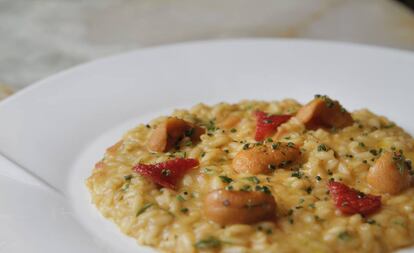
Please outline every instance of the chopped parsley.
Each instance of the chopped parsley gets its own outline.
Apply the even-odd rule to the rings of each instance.
[[[250,145],[251,144],[247,143],[243,145],[243,150],[245,150],[249,149]]]
[[[162,175],[167,177],[168,176],[172,173],[171,172],[169,169],[162,169],[161,173]]]
[[[275,171],[276,170],[276,166],[273,164],[268,164],[268,169],[271,171]]]
[[[387,129],[392,128],[396,126],[394,123],[390,123],[390,124],[384,126],[383,128]]]
[[[188,146],[192,146],[192,144],[193,144],[191,140],[189,140],[185,142],[184,145],[188,147]]]
[[[137,217],[143,213],[152,206],[154,205],[152,203],[148,203],[146,204],[142,207],[142,208],[137,211],[136,216]]]
[[[288,142],[287,145],[289,147],[295,147],[295,144],[292,142]]]
[[[326,107],[331,108],[334,106],[334,101],[326,95],[320,95],[319,94],[315,95],[316,100],[317,99],[321,99],[324,100]]]
[[[212,236],[205,239],[203,239],[194,244],[195,248],[200,249],[218,248],[221,247],[221,241],[215,237]]]
[[[256,176],[252,176],[250,177],[242,178],[253,183],[258,184],[260,183],[260,181]]]
[[[374,149],[372,149],[368,151],[373,155],[376,156],[378,155],[378,151]]]
[[[224,175],[223,175],[219,176],[219,177],[223,183],[227,183],[228,184],[232,182],[233,180],[233,179]]]
[[[231,191],[235,188],[231,185],[227,185],[225,188],[225,190]]]
[[[284,168],[293,162],[290,160],[285,160],[283,161],[278,165],[280,168]]]
[[[237,131],[237,129],[233,128],[229,131],[232,133],[238,132]]]
[[[402,176],[406,168],[411,168],[411,161],[407,160],[407,162],[402,152],[394,152],[392,157],[395,164],[397,168]]]
[[[251,190],[251,186],[249,185],[243,185],[240,189],[240,191],[250,191]]]
[[[323,179],[319,176],[317,176],[314,178],[318,181],[321,181]]]
[[[296,171],[292,173],[291,176],[291,177],[295,177],[299,179],[301,179],[304,174],[305,173],[303,173],[299,171]]]
[[[181,208],[180,211],[183,213],[188,213],[189,209],[184,207],[185,208]]]
[[[121,190],[125,192],[129,189],[130,183],[130,181],[126,181],[128,182],[126,183],[122,186]]]
[[[125,175],[124,178],[127,182],[128,181],[132,179],[133,177],[133,175],[131,174],[127,175]]]
[[[325,144],[321,144],[317,147],[317,151],[319,152],[323,152],[321,151],[325,152],[329,150],[329,149]]]
[[[344,231],[338,234],[338,238],[341,240],[346,241],[350,239],[351,239],[351,235],[346,231]]]
[[[256,185],[255,190],[258,191],[268,194],[271,194],[271,192],[267,186],[264,186]]]
[[[184,134],[186,137],[191,137],[194,133],[194,128],[191,128],[187,130],[184,132]]]
[[[208,124],[206,126],[207,130],[211,132],[212,132],[218,129],[215,124],[215,121],[213,120],[209,120]]]
[[[186,200],[183,196],[179,195],[178,196],[177,194],[176,199],[180,201],[185,201]]]
[[[201,169],[201,171],[202,173],[210,175],[214,173],[214,171],[212,169],[208,168],[205,168]]]
[[[279,142],[275,143],[274,143],[271,145],[273,150],[275,150],[280,147],[281,143]]]

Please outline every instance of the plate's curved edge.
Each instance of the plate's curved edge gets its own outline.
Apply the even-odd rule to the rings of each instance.
[[[50,184],[41,177],[30,171],[8,157],[4,155],[0,154],[0,175],[11,179],[21,183],[42,188],[57,194],[62,195],[61,191]]]
[[[87,67],[105,63],[125,57],[129,55],[161,50],[165,50],[192,46],[193,47],[211,45],[209,46],[215,45],[216,46],[235,43],[242,44],[260,43],[265,44],[274,43],[283,44],[287,43],[300,44],[310,46],[310,45],[320,47],[337,47],[338,49],[369,50],[376,51],[384,53],[393,54],[405,57],[409,56],[414,58],[414,52],[406,50],[388,47],[374,45],[360,44],[352,42],[343,42],[323,40],[305,39],[277,38],[268,38],[264,37],[262,38],[249,38],[227,39],[218,39],[181,42],[165,45],[160,45],[138,49],[100,58],[74,66],[56,73],[50,76],[35,82],[12,95],[0,101],[0,107],[13,101],[33,90],[53,82],[55,80]]]

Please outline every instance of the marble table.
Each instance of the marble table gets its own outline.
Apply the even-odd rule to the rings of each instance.
[[[410,50],[414,50],[414,12],[394,1],[387,0],[244,0],[89,0],[0,0],[0,99],[36,81],[61,70],[99,57],[144,47],[186,41],[223,38],[248,37],[282,37],[345,41],[378,45]]]

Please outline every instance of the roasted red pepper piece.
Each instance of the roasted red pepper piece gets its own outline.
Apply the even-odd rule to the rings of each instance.
[[[270,115],[262,111],[257,111],[255,112],[256,120],[256,127],[255,140],[258,141],[262,141],[267,137],[269,137],[274,134],[277,130],[278,126],[288,121],[292,116],[293,115]]]
[[[161,163],[151,164],[139,164],[133,167],[133,170],[145,177],[149,179],[153,182],[161,186],[175,190],[177,186],[178,181],[181,180],[187,171],[199,165],[199,162],[195,159],[191,159],[178,158],[170,160]]]
[[[351,215],[358,213],[362,215],[368,215],[373,213],[380,209],[381,205],[381,196],[376,196],[363,193],[349,187],[344,184],[337,182],[332,181],[328,183],[328,187],[331,195],[337,208],[344,214]]]

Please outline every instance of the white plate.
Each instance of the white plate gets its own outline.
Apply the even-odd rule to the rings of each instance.
[[[146,122],[152,117],[170,112],[173,108],[190,106],[199,102],[214,103],[221,101],[237,101],[241,99],[258,99],[275,100],[291,96],[303,102],[310,100],[314,94],[327,94],[340,100],[350,110],[366,107],[377,113],[388,116],[413,134],[414,120],[412,116],[414,83],[414,53],[363,46],[317,42],[285,40],[237,40],[190,43],[142,50],[93,62],[64,72],[42,81],[0,103],[0,225],[0,252],[18,252],[155,252],[137,246],[133,240],[121,234],[112,223],[103,219],[91,204],[83,182],[102,155],[105,148],[119,139],[124,131],[139,123]]]

